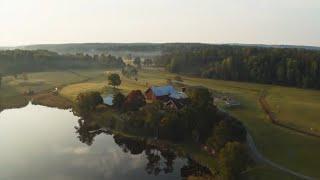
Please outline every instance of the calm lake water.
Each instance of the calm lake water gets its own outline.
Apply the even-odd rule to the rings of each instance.
[[[81,126],[78,121],[79,118],[75,116],[68,110],[63,110],[30,104],[23,108],[6,110],[0,113],[0,180],[67,180],[71,179],[82,180],[97,179],[136,180],[153,179],[181,179],[180,171],[183,166],[190,162],[186,159],[177,157],[169,153],[162,153],[154,149],[149,148],[147,149],[139,144],[131,142],[127,143],[112,136],[92,129]]]

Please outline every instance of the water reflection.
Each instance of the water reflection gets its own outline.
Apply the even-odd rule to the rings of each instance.
[[[147,160],[145,171],[150,175],[158,176],[160,173],[167,174],[173,173],[174,169],[174,163],[177,158],[177,156],[175,152],[169,149],[165,148],[160,149],[155,146],[148,144],[145,140],[141,140],[128,137],[120,135],[113,135],[114,141],[121,148],[124,153],[128,153],[134,155],[144,154]],[[83,143],[88,145],[92,145],[94,140],[95,136],[99,135],[103,133],[111,135],[111,131],[104,130],[96,123],[89,120],[84,120],[82,119],[78,121],[78,126],[75,127],[79,140]],[[201,166],[190,158],[188,158],[187,161],[180,170],[181,177],[187,177],[191,175],[196,176],[208,175],[211,172],[206,168]]]
[[[146,145],[145,141],[137,141],[119,136],[115,136],[109,135],[109,132],[101,129],[97,124],[89,121],[80,120],[70,111],[29,104],[28,106],[18,109],[5,110],[0,113],[0,145],[1,149],[0,158],[0,179],[9,180],[33,180],[37,179],[60,180],[88,180],[86,179],[98,180],[102,179],[133,180],[165,179],[172,180],[181,179],[181,171],[188,162],[186,158],[176,156],[171,150],[160,150],[154,147]]]
[[[93,143],[95,136],[99,135],[102,133],[111,134],[106,131],[101,129],[100,125],[99,127],[95,122],[90,121],[86,121],[82,119],[79,119],[78,122],[78,126],[75,126],[76,132],[77,134],[78,132],[78,138],[80,141],[81,142],[86,144],[90,146]]]

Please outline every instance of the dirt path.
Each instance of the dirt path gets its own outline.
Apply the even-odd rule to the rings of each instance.
[[[270,106],[266,100],[266,91],[264,90],[259,97],[259,102],[261,106],[264,111],[268,116],[268,117],[272,123],[278,126],[294,131],[301,134],[310,136],[320,138],[320,135],[318,134],[306,131],[293,127],[287,125],[282,123],[278,120],[276,116],[272,111],[270,107]]]
[[[270,160],[266,158],[261,154],[259,152],[256,147],[252,137],[248,132],[247,134],[247,145],[249,146],[251,153],[250,153],[253,159],[258,163],[262,163],[268,165],[272,167],[280,170],[287,173],[302,179],[309,180],[315,180],[315,178],[309,177],[291,170],[275,163]]]

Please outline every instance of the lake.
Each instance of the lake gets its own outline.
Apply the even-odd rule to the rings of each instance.
[[[135,179],[139,180],[150,179],[181,179],[181,168],[191,163],[189,159],[177,157],[173,152],[163,152],[151,147],[146,147],[142,142],[136,142],[119,137],[114,136],[102,131],[95,127],[88,126],[84,123],[69,110],[63,110],[36,105],[30,104],[22,108],[5,110],[0,113],[0,145],[1,149],[0,158],[0,180],[64,180],[75,179],[79,180],[104,179],[131,180]]]

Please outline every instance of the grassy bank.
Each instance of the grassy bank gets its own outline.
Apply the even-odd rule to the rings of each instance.
[[[25,79],[20,75],[16,78],[12,76],[5,76],[2,81],[2,85],[0,89],[0,110],[5,109],[25,106],[29,100],[34,99],[36,103],[45,105],[49,105],[54,106],[56,102],[52,97],[45,93],[52,91],[55,87],[62,87],[66,85],[86,81],[95,78],[102,75],[104,71],[100,70],[68,70],[66,71],[39,72],[25,74],[27,75]],[[29,91],[33,91],[35,95],[34,96],[30,96],[26,94]],[[64,105],[58,102],[57,107],[63,107]],[[59,99],[59,96],[55,97]],[[63,99],[58,100],[59,101]]]

